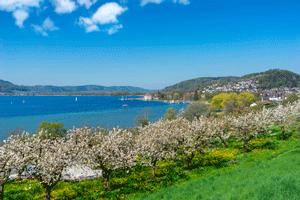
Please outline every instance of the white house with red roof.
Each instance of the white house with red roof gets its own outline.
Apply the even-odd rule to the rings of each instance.
[[[152,95],[151,95],[148,93],[144,95],[144,101],[147,101],[152,100]]]

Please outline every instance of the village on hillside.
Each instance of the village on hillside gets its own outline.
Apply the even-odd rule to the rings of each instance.
[[[272,102],[281,102],[286,99],[287,95],[295,93],[298,94],[300,93],[300,87],[287,88],[289,87],[274,88],[265,90],[261,90],[257,89],[258,87],[258,80],[249,80],[247,81],[240,81],[236,83],[229,83],[225,85],[221,86],[217,84],[215,84],[208,86],[201,91],[200,92],[202,94],[198,94],[199,98],[196,98],[197,99],[205,98],[205,94],[212,93],[218,94],[219,93],[227,93],[234,92],[238,93],[245,92],[249,92],[260,96],[260,101],[264,103],[264,104],[268,104]],[[194,91],[192,92],[167,92],[164,94],[161,92],[156,92],[151,94],[147,93],[142,99],[145,101],[155,100],[155,101],[159,100],[163,100],[167,103],[188,103],[192,100],[196,100],[194,95],[200,91]],[[174,99],[174,94],[180,94]]]

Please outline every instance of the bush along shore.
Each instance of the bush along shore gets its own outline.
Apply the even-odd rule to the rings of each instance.
[[[240,115],[233,115],[203,118],[196,118],[191,121],[181,117],[171,120],[160,120],[143,127],[138,127],[138,131],[132,134],[130,130],[115,128],[110,129],[98,128],[73,128],[63,135],[54,135],[44,130],[32,135],[25,133],[7,138],[0,148],[0,167],[1,171],[0,182],[0,199],[132,199],[136,198],[161,199],[180,199],[184,198],[195,199],[252,199],[284,198],[286,193],[292,199],[296,198],[299,181],[296,177],[289,182],[288,177],[293,175],[288,171],[283,178],[269,172],[270,177],[262,170],[276,166],[278,175],[285,173],[283,164],[284,158],[291,162],[287,167],[299,166],[299,162],[292,156],[299,156],[299,146],[300,101],[283,106],[244,113]],[[64,181],[60,179],[67,167],[85,165],[97,170],[102,170],[102,178],[90,180],[72,181]],[[22,174],[28,165],[33,166],[26,174],[31,180],[9,180],[9,176],[12,169]],[[276,192],[272,185],[272,180],[277,178],[276,186],[282,192]],[[258,171],[254,178],[248,175],[252,169]],[[258,194],[265,195],[258,198]],[[257,188],[261,189],[256,193]],[[180,193],[185,195],[180,197]]]

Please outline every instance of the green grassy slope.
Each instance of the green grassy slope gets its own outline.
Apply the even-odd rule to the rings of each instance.
[[[274,152],[266,151],[255,151],[245,156],[240,159],[241,165],[234,169],[223,172],[216,171],[212,176],[189,182],[183,185],[166,188],[159,192],[154,194],[141,196],[139,199],[149,200],[166,199],[190,199],[188,200],[199,199],[225,200],[234,199],[239,200],[251,199],[256,200],[293,199],[300,199],[300,141],[295,141],[291,143],[285,143],[280,147],[285,148],[285,145],[292,147],[290,150],[272,159],[270,157]],[[248,161],[254,158],[256,159],[252,164],[248,165]]]

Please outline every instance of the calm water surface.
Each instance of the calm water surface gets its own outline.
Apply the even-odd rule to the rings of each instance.
[[[167,104],[163,102],[153,101],[126,100],[122,101],[118,100],[122,97],[116,96],[112,97],[104,96],[78,96],[76,101],[74,96],[0,96],[0,138],[1,140],[5,138],[5,134],[10,130],[20,127],[29,132],[36,132],[38,126],[42,121],[63,122],[65,126],[65,128],[70,129],[74,127],[80,127],[85,125],[94,126],[108,126],[131,127],[136,125],[136,116],[139,116],[143,114],[144,110],[149,109],[149,120],[153,122],[163,117],[163,116],[168,108],[173,107],[178,111],[187,107],[187,104]],[[123,109],[124,104],[128,104],[128,109]],[[128,98],[139,98],[137,97],[125,97]]]

